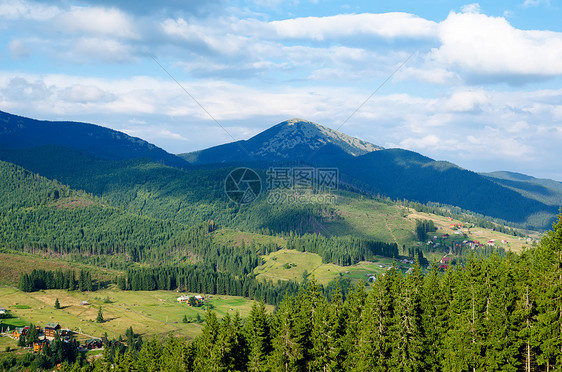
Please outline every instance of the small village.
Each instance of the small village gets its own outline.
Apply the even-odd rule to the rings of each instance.
[[[68,329],[63,329],[59,323],[48,323],[42,328],[39,326],[35,326],[35,331],[38,339],[32,343],[31,347],[34,352],[39,353],[46,347],[50,346],[57,336],[64,342],[70,342],[78,334]],[[20,340],[20,338],[28,336],[31,331],[30,326],[23,327],[17,327],[3,333],[15,340]],[[89,350],[100,349],[103,347],[103,337],[101,338],[87,338],[79,347],[79,349]]]
[[[80,335],[80,338],[87,337],[79,346],[79,349],[86,350],[103,349],[103,337],[97,338],[82,334],[71,330],[67,328],[63,329],[60,324],[56,322],[46,323],[43,328],[38,325],[31,329],[30,326],[15,327],[13,328],[9,327],[3,328],[2,323],[2,319],[0,319],[0,335],[8,337],[18,341],[30,336],[36,340],[29,346],[34,353],[40,353],[45,347],[49,347],[54,340],[59,337],[61,341],[67,343],[76,338]],[[0,307],[0,316],[10,316],[9,312],[5,307]]]

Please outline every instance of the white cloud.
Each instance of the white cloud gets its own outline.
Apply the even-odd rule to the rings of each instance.
[[[385,13],[381,14],[343,14],[334,16],[297,18],[270,22],[267,27],[274,31],[274,35],[280,38],[321,40],[362,35],[391,39],[396,38],[411,38],[415,39],[426,38],[431,38],[435,36],[437,27],[436,23],[411,14],[403,13]]]
[[[398,81],[410,80],[414,80],[427,83],[441,85],[459,85],[462,81],[461,77],[455,72],[448,69],[436,67],[427,67],[423,68],[417,67],[409,67],[405,66],[396,74],[394,79]]]
[[[481,110],[481,105],[485,104],[489,100],[488,96],[485,91],[481,90],[463,90],[461,91],[457,91],[452,94],[447,101],[443,104],[442,109],[455,112],[473,112]]]
[[[21,20],[23,19],[41,21],[50,19],[59,13],[59,9],[56,6],[44,5],[40,3],[21,0],[4,0],[0,5],[0,18],[4,18],[8,20]]]
[[[81,103],[100,102],[108,102],[116,98],[113,94],[112,94],[102,90],[95,86],[91,85],[82,85],[74,85],[70,87],[62,89],[58,92],[58,96],[63,100],[71,102]]]
[[[80,63],[90,63],[94,61],[102,61],[108,63],[119,63],[130,62],[135,59],[134,50],[131,45],[115,40],[103,38],[89,37],[85,37],[74,40],[72,47],[65,54],[68,59]]]
[[[463,13],[469,13],[476,14],[480,13],[480,11],[481,9],[479,4],[477,3],[471,3],[473,4],[469,4],[465,5],[461,8]]]
[[[135,29],[133,20],[123,12],[115,8],[87,7],[72,7],[70,10],[62,13],[54,20],[61,30],[72,35],[81,34],[136,39],[140,37]]]
[[[527,8],[530,7],[536,7],[541,5],[542,4],[549,6],[550,6],[551,2],[550,0],[525,0],[523,4],[523,7]]]
[[[526,30],[516,29],[504,18],[475,13],[452,13],[439,26],[440,47],[432,51],[430,58],[439,65],[450,67],[459,67],[469,75],[478,78],[516,83],[530,77],[549,77],[562,75],[562,33],[548,31]]]

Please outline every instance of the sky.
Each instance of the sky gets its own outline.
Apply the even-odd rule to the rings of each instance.
[[[327,0],[165,0],[161,1],[55,0],[0,0],[0,110],[36,119],[81,121],[106,126],[146,140],[172,153],[184,153],[250,137],[282,121],[294,118],[306,119],[387,148],[404,148],[478,172],[506,170],[562,181],[562,169],[555,160],[562,157],[562,0],[481,1],[477,3],[462,1],[365,0],[342,2]]]

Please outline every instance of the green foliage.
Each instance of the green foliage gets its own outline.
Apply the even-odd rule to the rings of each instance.
[[[294,249],[301,252],[308,252],[320,254],[323,263],[333,263],[342,266],[347,266],[355,264],[361,261],[368,261],[373,259],[377,256],[398,257],[398,246],[394,243],[390,244],[370,239],[359,238],[348,236],[327,238],[321,235],[315,234],[306,234],[302,236],[294,236],[292,233],[287,240],[287,249]]]
[[[100,306],[98,310],[97,316],[96,318],[96,322],[99,323],[103,323],[105,321],[103,315],[102,311],[102,307]]]
[[[67,270],[63,271],[59,269],[55,271],[38,270],[34,269],[30,274],[22,273],[20,276],[18,284],[18,289],[25,292],[30,292],[45,289],[65,289],[74,290],[76,287],[76,283],[75,272],[72,270]],[[81,290],[92,290],[93,287],[91,275],[88,271],[80,270],[78,285]]]
[[[427,240],[428,235],[426,234],[429,232],[435,232],[436,228],[433,221],[431,220],[416,220],[416,224],[415,231],[418,240],[423,242]]]
[[[60,303],[58,298],[57,297],[54,304],[54,308],[56,309],[60,309],[61,308]]]

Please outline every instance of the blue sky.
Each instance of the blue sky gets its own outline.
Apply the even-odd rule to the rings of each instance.
[[[372,1],[291,0],[126,1],[0,0],[0,110],[40,119],[84,121],[110,127],[147,140],[173,153],[189,152],[238,139],[245,139],[293,116],[310,120],[385,147],[402,147],[441,160],[447,160],[474,171],[509,170],[562,181],[562,172],[555,159],[562,157],[562,42],[561,3],[555,0],[483,1],[476,3],[457,1]],[[227,130],[221,128],[162,70],[153,57]],[[352,118],[346,120],[406,59],[405,63]]]

